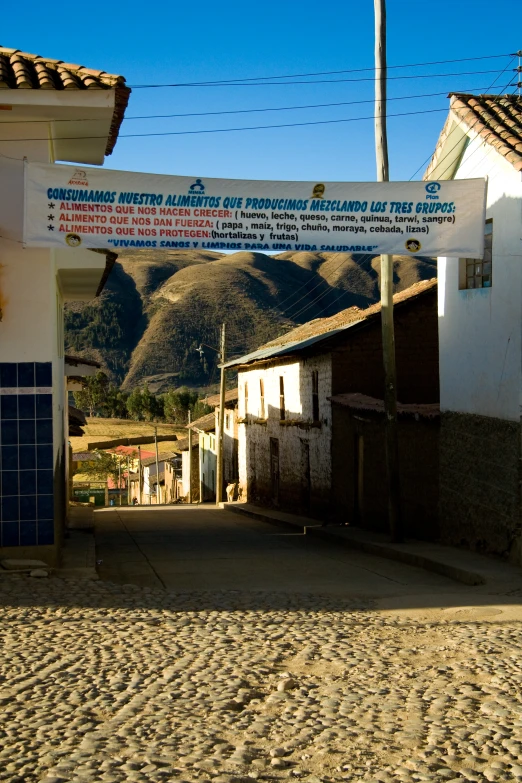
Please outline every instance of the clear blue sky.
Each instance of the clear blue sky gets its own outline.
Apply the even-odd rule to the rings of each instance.
[[[373,66],[373,0],[331,0],[327,2],[268,0],[264,3],[226,2],[122,2],[97,4],[69,3],[62,9],[33,0],[7,4],[2,13],[2,45],[124,75],[130,85],[230,79],[364,68]],[[199,117],[139,120],[126,119],[115,151],[104,164],[111,168],[195,176],[293,180],[362,181],[376,179],[372,120],[300,127],[144,138],[125,138],[125,134],[218,129],[372,116],[374,107],[370,102],[357,105]],[[394,65],[503,54],[522,49],[519,0],[437,0],[388,0],[388,64]],[[390,70],[389,76],[409,76],[425,74],[462,74],[446,77],[394,79],[389,81],[389,97],[437,93],[441,96],[389,101],[389,114],[442,109],[432,113],[388,118],[391,179],[409,179],[432,152],[446,115],[448,91],[484,91],[495,81],[492,92],[499,92],[517,77],[510,69],[500,76],[510,59],[503,58]],[[133,90],[126,116],[226,111],[373,100],[373,83],[340,81],[329,84],[142,89]],[[373,76],[370,71],[309,78],[316,79],[350,79]]]

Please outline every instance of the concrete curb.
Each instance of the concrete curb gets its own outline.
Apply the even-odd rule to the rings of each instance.
[[[321,527],[305,528],[305,533],[324,540],[335,541],[346,548],[353,549],[384,558],[392,560],[433,572],[469,586],[476,586],[486,584],[486,577],[476,572],[431,558],[423,554],[402,549],[400,545],[389,544],[385,545],[346,537],[336,536],[334,532]]]
[[[303,534],[340,545],[349,549],[354,549],[362,552],[433,572],[469,586],[483,585],[487,583],[486,577],[479,572],[432,557],[415,550],[415,546],[422,547],[422,542],[415,544],[401,544],[383,543],[365,540],[358,536],[358,530],[345,528],[324,527],[320,524],[309,524],[314,521],[309,518],[254,508],[248,504],[234,504],[222,504],[225,509],[234,513],[242,514],[264,522],[289,529],[302,528]]]

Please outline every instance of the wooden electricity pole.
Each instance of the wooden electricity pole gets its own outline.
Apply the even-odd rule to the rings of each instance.
[[[192,502],[192,430],[190,429],[191,419],[191,412],[189,407],[188,414],[188,435],[189,439],[188,454],[188,471],[189,475],[188,496],[188,503],[191,504]]]
[[[226,373],[224,368],[226,352],[226,325],[222,323],[220,353],[221,368],[220,391],[220,397],[217,446],[217,470],[216,493],[216,506],[222,501],[223,489],[223,452],[224,440],[223,436],[224,420],[225,398],[225,381]]]
[[[393,303],[393,255],[381,255],[381,311],[383,356],[385,383],[384,405],[385,409],[385,430],[388,491],[389,523],[392,541],[399,543],[402,539],[400,508],[400,486],[397,415],[397,395]],[[374,0],[375,16],[375,131],[377,174],[377,181],[389,181],[388,155],[386,117],[387,67],[386,60],[386,13],[385,0]]]
[[[128,455],[127,458],[127,506],[131,506],[131,492],[130,471],[131,473],[130,466],[130,459]]]
[[[138,490],[139,504],[142,505],[142,494],[143,490],[142,477],[142,470],[141,451],[141,447],[142,446],[138,445]]]

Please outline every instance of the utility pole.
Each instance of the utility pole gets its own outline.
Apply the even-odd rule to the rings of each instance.
[[[138,483],[139,503],[141,506],[142,502],[142,493],[143,489],[142,482],[142,476],[141,453],[141,447],[142,446],[138,445]]]
[[[225,398],[225,385],[226,373],[224,368],[226,352],[226,326],[223,322],[221,333],[221,345],[220,354],[221,368],[220,391],[220,399],[218,428],[217,451],[217,470],[216,493],[216,506],[222,501],[223,489],[223,449],[224,441],[223,436],[224,420]]]
[[[131,504],[130,490],[131,486],[130,477],[130,459],[128,455],[127,458],[127,505],[130,506]]]
[[[189,407],[188,414],[188,435],[189,439],[188,454],[188,471],[189,475],[188,498],[188,503],[191,504],[192,502],[192,432],[190,428],[191,420],[191,412]]]
[[[389,522],[392,541],[398,543],[402,540],[400,509],[400,485],[397,414],[397,393],[393,309],[393,255],[381,255],[381,314],[385,392],[384,396],[385,418],[386,457],[389,507]],[[387,133],[386,121],[387,79],[386,46],[386,0],[374,0],[375,16],[375,128],[377,180],[381,182],[389,181]]]
[[[118,477],[119,503],[120,507],[122,505],[121,490],[121,456],[119,456],[118,463]]]
[[[159,471],[158,447],[157,434],[157,426],[155,426],[154,429],[155,448],[156,464],[156,497],[157,505],[161,504],[160,503],[161,492],[160,488]]]

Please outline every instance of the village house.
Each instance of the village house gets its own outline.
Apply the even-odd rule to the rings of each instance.
[[[238,451],[238,387],[225,392],[225,406],[223,436],[223,474],[224,490],[230,485],[237,485],[239,480]],[[220,394],[206,398],[206,404],[215,409],[215,430],[218,435],[219,431]],[[222,497],[227,497],[224,491]]]
[[[188,502],[189,496],[189,488],[191,491],[191,503],[199,503],[200,479],[199,454],[199,437],[197,433],[191,433],[190,437],[178,441],[176,445],[176,451],[181,454],[182,464],[182,478],[181,497]],[[190,457],[189,449],[193,450]],[[191,471],[191,479],[189,476]]]
[[[216,495],[217,456],[216,437],[215,411],[201,417],[190,424],[187,428],[197,433],[199,441],[199,502],[215,501]]]
[[[181,499],[183,494],[182,481],[182,460],[181,455],[176,448],[171,458],[165,460],[164,477],[165,503],[171,503]]]
[[[167,496],[165,486],[166,463],[176,458],[175,452],[166,452],[164,453],[159,453],[157,459],[154,455],[141,460],[142,478],[142,497],[140,502],[143,504],[165,504]],[[159,471],[159,498],[157,488],[158,482],[158,469]]]
[[[239,478],[246,500],[303,512],[320,518],[359,523],[377,530],[385,527],[387,518],[387,502],[382,403],[384,384],[380,303],[363,310],[353,307],[334,316],[302,325],[251,354],[226,363],[238,370],[239,406]],[[408,433],[402,433],[401,491],[406,525],[410,532],[432,538],[437,536],[437,435],[438,369],[436,280],[420,282],[394,296],[398,389],[398,396],[408,421]],[[425,463],[419,465],[419,452],[424,455]],[[415,442],[415,454],[407,445]],[[360,404],[367,406],[363,416]]]
[[[67,457],[66,380],[63,340],[63,305],[70,300],[90,300],[101,292],[116,256],[75,248],[54,249],[24,248],[23,241],[24,197],[24,160],[49,164],[58,160],[81,164],[101,165],[114,148],[130,92],[123,77],[4,47],[0,48],[0,83],[2,126],[0,147],[0,262],[2,270],[1,292],[0,353],[2,484],[0,535],[0,557],[34,557],[56,564],[63,535],[67,494],[66,461]]]
[[[501,555],[509,555],[513,562],[522,564],[521,498],[522,435],[521,426],[522,358],[522,101],[517,95],[474,95],[455,93],[450,96],[449,114],[425,175],[428,180],[487,178],[487,204],[484,229],[485,245],[483,260],[460,258],[439,258],[439,335],[440,357],[440,504],[442,532],[446,540]]]

